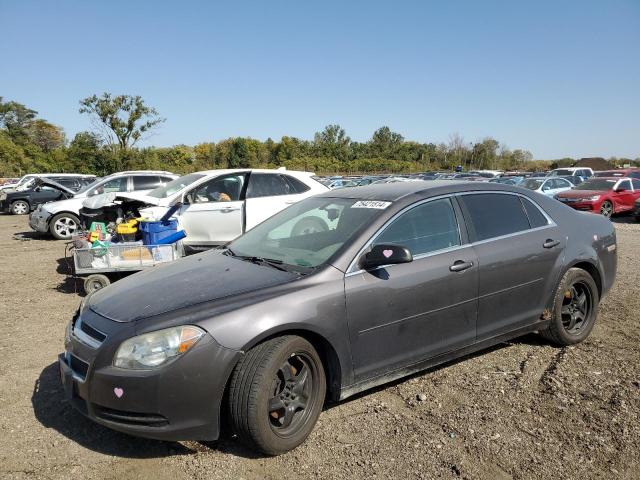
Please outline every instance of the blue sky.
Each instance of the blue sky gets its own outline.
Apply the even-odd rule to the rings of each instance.
[[[354,140],[366,141],[375,129],[385,124],[413,141],[446,142],[455,131],[471,142],[490,135],[512,148],[530,149],[536,158],[596,156],[640,157],[640,0],[618,1],[328,1],[179,1],[0,1],[0,20],[2,25],[0,95],[37,109],[42,117],[63,127],[69,137],[92,126],[78,111],[78,100],[103,91],[141,95],[168,120],[147,143],[161,146],[216,141],[231,136],[279,139],[283,134],[310,139],[328,123],[340,123]]]

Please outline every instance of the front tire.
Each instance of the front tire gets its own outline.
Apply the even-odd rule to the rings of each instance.
[[[278,455],[291,450],[303,443],[311,432],[321,412],[324,403],[326,391],[326,377],[320,357],[312,345],[303,338],[296,336],[283,336],[266,341],[249,350],[236,367],[232,376],[229,392],[229,408],[232,428],[244,444],[267,455]]]
[[[600,213],[604,216],[608,218],[610,218],[614,212],[614,208],[612,202],[611,202],[607,200],[602,203],[602,204],[600,208]]]
[[[80,226],[80,222],[77,216],[69,213],[62,213],[53,217],[50,223],[50,232],[54,238],[61,240],[69,240],[75,232],[79,230]]]
[[[565,274],[561,280],[555,295],[551,321],[547,329],[540,332],[546,339],[560,346],[566,346],[582,342],[587,338],[594,326],[597,318],[599,302],[599,293],[595,282],[589,273],[579,268],[571,268]]]
[[[29,213],[30,211],[30,206],[28,202],[21,200],[17,200],[11,204],[11,206],[10,210],[12,214],[17,215],[24,215]]]

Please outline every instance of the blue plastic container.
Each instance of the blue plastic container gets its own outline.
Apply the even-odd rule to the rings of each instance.
[[[143,241],[144,245],[157,245],[161,240],[174,234],[177,232],[178,225],[176,219],[170,219],[167,221],[141,222],[140,221],[139,228],[142,233]]]

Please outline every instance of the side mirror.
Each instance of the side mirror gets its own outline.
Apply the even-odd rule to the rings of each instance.
[[[626,188],[622,186],[620,186],[614,190],[616,191],[614,192],[621,193],[626,191]]]
[[[361,262],[361,267],[367,270],[373,269],[385,265],[408,263],[413,261],[412,255],[408,248],[395,244],[379,244],[373,246],[371,250],[362,257]]]

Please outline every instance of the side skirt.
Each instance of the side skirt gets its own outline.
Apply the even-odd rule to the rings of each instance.
[[[416,373],[448,362],[472,354],[490,347],[530,333],[545,329],[551,323],[548,321],[539,321],[528,326],[475,343],[466,347],[420,361],[411,365],[388,372],[373,378],[368,379],[343,388],[340,393],[339,400],[343,400],[358,393],[408,376]]]

